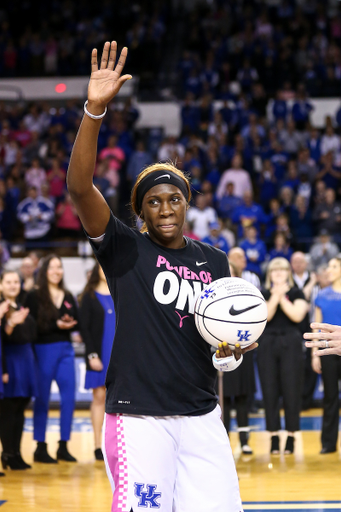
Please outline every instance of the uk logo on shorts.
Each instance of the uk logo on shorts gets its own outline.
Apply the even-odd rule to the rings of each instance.
[[[140,507],[147,508],[148,506],[151,508],[160,508],[161,504],[156,501],[161,497],[162,493],[160,492],[155,492],[157,485],[153,485],[147,484],[148,485],[138,483],[134,483],[134,493],[136,497],[141,498],[137,506]]]
[[[251,335],[250,331],[246,330],[244,331],[244,335],[242,330],[238,330],[237,337],[238,335],[238,341],[243,341],[248,342]]]

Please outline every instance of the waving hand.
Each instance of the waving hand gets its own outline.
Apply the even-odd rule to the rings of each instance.
[[[89,108],[92,103],[96,105],[105,107],[116,95],[124,83],[133,77],[129,74],[121,76],[127,56],[128,51],[126,47],[122,49],[117,65],[115,67],[117,51],[117,44],[115,40],[110,43],[106,42],[104,46],[100,66],[98,63],[97,49],[93,49],[91,57],[91,71],[92,69],[88,90],[88,96]]]

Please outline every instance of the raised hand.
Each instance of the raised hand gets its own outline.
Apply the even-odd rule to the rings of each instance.
[[[128,51],[126,47],[122,49],[117,65],[114,67],[116,62],[117,46],[116,40],[111,42],[105,42],[99,67],[98,62],[97,49],[93,49],[91,59],[91,67],[92,71],[88,88],[88,110],[96,116],[98,112],[93,111],[97,107],[101,107],[103,112],[106,106],[116,95],[124,83],[133,77],[129,74],[121,76],[125,63]]]

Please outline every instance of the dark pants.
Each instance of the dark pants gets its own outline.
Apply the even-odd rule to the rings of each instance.
[[[302,410],[307,410],[313,406],[314,394],[316,386],[318,374],[312,369],[311,360],[311,348],[307,348],[304,357],[304,380],[302,398]]]
[[[303,383],[303,373],[304,363],[303,358],[302,335],[298,330],[289,330],[285,332],[267,331],[267,329],[260,339],[257,351],[259,375],[261,384],[266,417],[266,427],[268,431],[273,432],[281,429],[280,414],[280,397],[283,397],[283,404],[285,415],[285,427],[290,433],[300,429],[301,392]]]
[[[332,450],[336,449],[338,435],[339,421],[339,394],[338,381],[341,377],[341,358],[336,355],[321,356],[322,372],[322,376],[324,388],[323,409],[323,418],[321,438],[322,447]]]
[[[25,417],[24,416],[24,412],[30,401],[30,397],[12,397],[10,398],[5,398],[0,401],[0,437],[4,453],[11,455],[14,455],[20,452],[20,447],[24,424]]]
[[[248,395],[241,395],[234,398],[234,403],[236,410],[237,424],[239,428],[243,427],[247,427],[249,423],[248,420]],[[230,415],[231,409],[233,405],[231,397],[226,397],[225,395],[224,400],[224,424],[227,431],[231,430],[230,429]]]

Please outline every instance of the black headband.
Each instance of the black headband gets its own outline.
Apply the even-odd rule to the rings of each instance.
[[[146,193],[153,187],[160,184],[170,184],[175,186],[180,189],[187,201],[188,201],[189,197],[189,192],[185,180],[183,179],[175,173],[171,171],[161,169],[151,173],[144,177],[139,184],[137,188],[136,199],[136,204],[138,212],[141,212],[142,204],[143,199]]]

